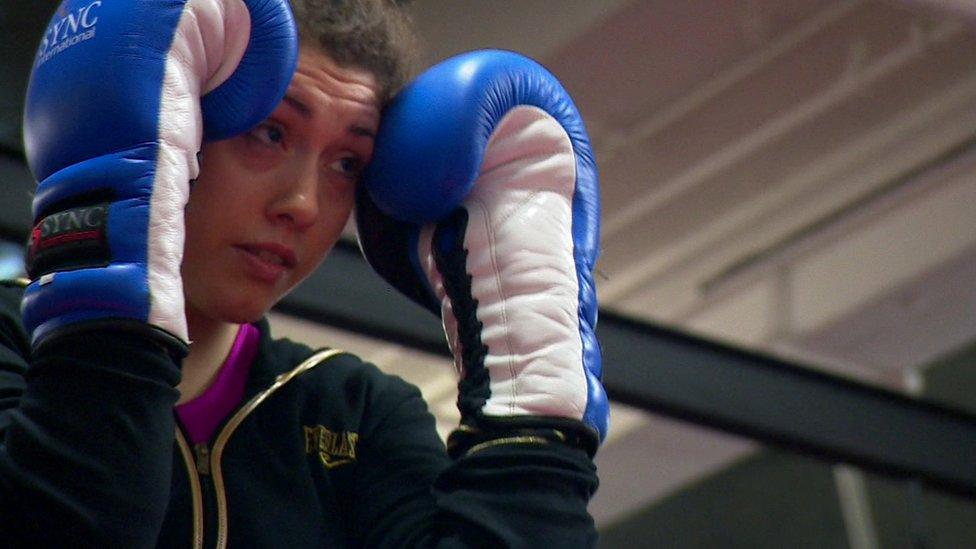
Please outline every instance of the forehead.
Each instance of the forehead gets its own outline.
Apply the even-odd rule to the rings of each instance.
[[[330,105],[338,103],[366,114],[373,111],[378,115],[380,102],[379,93],[379,85],[374,75],[365,69],[341,66],[326,54],[316,49],[301,48],[298,65],[290,86],[288,93],[299,98],[303,103],[310,102],[313,109],[318,105]]]

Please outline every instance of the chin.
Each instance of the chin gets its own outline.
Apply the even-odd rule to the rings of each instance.
[[[254,284],[247,280],[238,280],[230,277],[223,284],[208,284],[186,285],[184,289],[188,314],[192,312],[202,320],[241,324],[257,322],[285,295],[292,285],[286,288],[284,284],[273,286],[258,284]]]
[[[236,324],[246,324],[253,323],[261,319],[268,310],[262,310],[261,312],[250,314],[245,314],[243,313],[228,317],[224,320]]]
[[[257,321],[265,315],[270,309],[273,304],[268,304],[263,303],[248,303],[228,308],[227,310],[221,312],[220,316],[223,321],[239,324],[252,323]]]
[[[270,300],[256,299],[254,295],[237,295],[231,296],[216,294],[207,299],[187,299],[187,313],[205,322],[205,320],[237,324],[243,324],[256,322],[269,311],[274,302]]]

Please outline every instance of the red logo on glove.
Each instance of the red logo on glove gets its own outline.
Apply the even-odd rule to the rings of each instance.
[[[48,272],[107,265],[111,255],[105,238],[109,212],[109,204],[100,204],[57,212],[42,219],[32,230],[27,261],[28,272],[32,279]]]

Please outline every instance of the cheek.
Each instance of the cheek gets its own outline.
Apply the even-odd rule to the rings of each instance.
[[[207,294],[207,289],[202,287],[213,277],[207,275],[219,270],[218,260],[220,256],[219,241],[220,227],[214,225],[220,221],[200,202],[188,207],[186,213],[186,230],[183,259],[181,269],[185,294],[191,298]]]
[[[326,203],[326,219],[324,223],[326,227],[324,230],[327,234],[331,235],[333,240],[338,238],[349,220],[354,207],[356,184],[346,183],[338,187],[333,189]]]
[[[303,278],[319,265],[340,237],[350,217],[354,202],[354,187],[353,190],[347,190],[327,192],[320,196],[320,218],[308,233],[307,250],[308,262],[304,261],[300,273]]]
[[[226,262],[229,251],[227,243],[234,235],[233,231],[238,227],[243,205],[234,189],[241,176],[237,164],[228,154],[227,143],[219,142],[204,147],[200,175],[192,187],[184,214],[185,234],[184,254],[181,268],[185,294],[190,300],[199,301],[213,291],[206,286],[224,269],[221,262]]]
[[[201,156],[201,170],[198,179],[193,183],[185,212],[187,233],[201,231],[224,231],[236,228],[240,220],[260,210],[263,196],[259,191],[273,175],[266,168],[263,172],[252,165],[253,155],[248,156],[246,145],[241,137],[210,143],[204,146]]]
[[[200,172],[198,178],[192,183],[187,206],[185,211],[186,223],[188,231],[196,228],[216,211],[220,209],[218,205],[222,196],[228,195],[233,185],[233,181],[239,180],[237,164],[233,159],[234,154],[231,142],[217,142],[204,145],[201,154]]]
[[[184,220],[186,232],[185,253],[188,259],[194,259],[201,253],[206,253],[206,248],[213,246],[220,235],[225,232],[227,226],[233,224],[227,220],[233,220],[234,216],[239,214],[234,210],[239,206],[216,181],[210,181],[198,180],[191,191],[189,200],[184,213]]]

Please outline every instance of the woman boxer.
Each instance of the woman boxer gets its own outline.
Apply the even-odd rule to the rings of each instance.
[[[596,432],[584,419],[518,404],[512,417],[493,415],[472,405],[449,458],[417,389],[347,354],[271,339],[264,313],[316,267],[336,241],[353,207],[358,182],[373,153],[382,107],[405,78],[407,19],[394,4],[383,0],[339,2],[292,0],[300,41],[296,70],[275,83],[274,68],[289,65],[287,10],[264,13],[267,2],[231,2],[191,0],[174,13],[156,3],[129,2],[121,12],[99,2],[65,2],[45,37],[58,42],[72,25],[90,24],[93,38],[126,40],[137,27],[153,52],[124,57],[93,39],[46,52],[34,69],[25,117],[28,158],[39,181],[29,265],[32,282],[24,297],[22,328],[12,298],[4,302],[0,359],[0,538],[8,545],[189,546],[524,546],[544,540],[561,547],[592,544],[596,535],[585,505],[597,484],[591,460]],[[76,108],[96,100],[112,103],[94,119],[77,120],[62,109],[52,74],[92,94],[78,93]],[[90,80],[99,69],[114,70],[124,62],[133,79]],[[234,38],[248,33],[252,44],[281,32],[266,51],[240,45]],[[465,379],[475,390],[489,390],[487,373]],[[150,82],[149,105],[114,102],[137,99]],[[52,119],[70,128],[53,136],[45,129]],[[194,136],[205,135],[197,174]],[[251,89],[266,86],[267,108]],[[184,299],[167,299],[176,287]],[[485,365],[461,360],[470,370]],[[243,80],[247,94],[233,93]],[[201,95],[202,114],[192,114]]]

